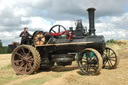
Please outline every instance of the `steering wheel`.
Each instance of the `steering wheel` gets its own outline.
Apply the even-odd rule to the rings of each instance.
[[[52,35],[52,37],[59,35],[68,34],[68,32],[64,26],[60,25],[55,25],[52,27],[51,28],[49,31],[49,34]],[[61,30],[62,30],[62,31],[61,32]],[[55,35],[53,35],[53,34],[54,34]]]

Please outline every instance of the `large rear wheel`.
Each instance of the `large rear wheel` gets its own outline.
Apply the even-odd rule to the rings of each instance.
[[[39,69],[40,65],[41,62],[39,53],[36,49],[36,48],[33,47],[28,45],[22,45],[20,46],[19,46],[13,51],[11,59],[12,66],[16,73],[19,74],[31,74],[35,72]]]
[[[83,74],[99,74],[101,69],[102,69],[102,58],[99,52],[94,49],[90,48],[86,48],[86,49],[80,52],[78,57],[78,61],[76,62],[78,62],[78,66]]]

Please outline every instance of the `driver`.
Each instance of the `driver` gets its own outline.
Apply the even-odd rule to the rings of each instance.
[[[24,27],[24,31],[22,33],[21,31],[20,37],[22,37],[21,42],[21,44],[29,44],[30,43],[29,40],[30,42],[30,37],[32,37],[32,36],[28,31],[28,27]]]

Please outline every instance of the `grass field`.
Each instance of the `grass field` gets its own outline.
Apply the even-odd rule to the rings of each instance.
[[[10,62],[11,58],[11,54],[1,54],[0,57],[0,85],[128,85],[128,44],[107,44],[117,50],[119,52],[121,60],[120,59],[120,63],[117,69],[110,70],[104,69],[102,69],[100,74],[99,75],[95,75],[91,76],[83,75],[80,74],[80,70],[77,67],[76,61],[75,63],[74,61],[72,66],[60,67],[53,67],[50,71],[46,71],[42,70],[39,72],[35,74],[31,75],[16,75],[16,74],[12,68]]]

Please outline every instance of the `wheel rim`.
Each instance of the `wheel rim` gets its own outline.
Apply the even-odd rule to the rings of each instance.
[[[34,45],[43,45],[45,42],[45,37],[43,33],[37,33],[36,35],[35,33],[34,40]]]
[[[17,49],[14,53],[12,57],[12,65],[15,70],[16,71],[18,72],[16,73],[27,74],[33,72],[34,61],[34,57],[32,53],[29,49],[21,47],[22,48]]]
[[[114,49],[113,51],[112,49],[107,47],[104,51],[103,56],[103,67],[106,68],[110,69],[115,67],[117,60],[117,56],[115,52],[114,53]]]
[[[97,71],[99,66],[98,59],[95,53],[91,51],[87,50],[83,52],[80,54],[80,59],[79,63],[81,70],[82,71],[87,74],[92,74],[97,72],[95,71]]]

